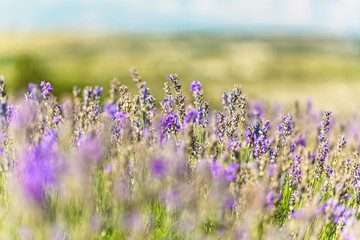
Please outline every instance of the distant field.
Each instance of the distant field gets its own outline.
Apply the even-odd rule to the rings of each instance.
[[[45,79],[53,83],[58,95],[71,91],[71,85],[84,86],[90,84],[99,84],[107,88],[114,75],[130,86],[129,68],[137,68],[156,97],[161,98],[163,84],[168,73],[177,72],[184,83],[188,84],[195,79],[204,83],[205,97],[220,105],[221,92],[237,84],[241,84],[246,94],[253,99],[265,99],[290,104],[296,100],[304,101],[308,96],[315,100],[315,107],[322,107],[344,111],[350,111],[360,106],[360,41],[342,39],[287,37],[245,37],[230,35],[205,34],[201,35],[190,34],[186,35],[157,36],[141,35],[91,35],[82,36],[74,34],[0,34],[0,73],[6,77],[10,92],[20,86],[24,86],[21,82],[38,81]],[[187,91],[189,86],[183,86]]]

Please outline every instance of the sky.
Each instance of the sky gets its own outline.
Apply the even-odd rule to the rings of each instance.
[[[0,29],[4,30],[27,31],[43,30],[110,31],[167,31],[190,30],[224,30],[281,29],[293,31],[300,30],[340,34],[360,34],[360,0],[354,0],[26,0],[0,0]]]

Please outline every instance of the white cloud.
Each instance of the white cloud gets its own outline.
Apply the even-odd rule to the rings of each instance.
[[[339,2],[332,2],[327,5],[325,9],[326,9],[327,16],[325,17],[328,23],[322,23],[327,25],[331,30],[339,32],[346,32],[348,29],[357,28],[360,30],[360,15],[357,13],[360,9],[360,1],[354,0],[343,0]]]

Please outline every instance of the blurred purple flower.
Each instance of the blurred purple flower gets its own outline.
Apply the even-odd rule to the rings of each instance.
[[[235,205],[235,200],[232,198],[227,198],[225,202],[225,207],[226,209],[230,209],[234,207]]]
[[[117,110],[117,108],[115,104],[104,104],[104,110],[110,114],[110,115],[114,117]]]
[[[80,136],[78,153],[80,154],[80,158],[88,163],[85,164],[95,163],[101,157],[102,153],[101,145],[100,141],[97,137],[93,136],[85,135]]]
[[[201,90],[201,83],[198,81],[194,81],[190,84],[190,88],[191,92],[201,91],[199,90]]]
[[[211,165],[211,169],[215,177],[219,177],[221,173],[222,169],[222,165],[215,161],[213,161]]]
[[[270,164],[268,167],[267,171],[269,176],[270,176],[274,175],[275,171],[275,168],[274,164]]]
[[[55,149],[56,138],[56,134],[54,130],[49,130],[44,133],[42,141],[38,144],[23,153],[20,159],[19,165],[20,169],[19,176],[23,189],[27,196],[34,200],[40,204],[44,202],[46,193],[45,192],[47,186],[54,185],[57,179],[57,173],[62,169],[61,164],[59,161],[59,156]]]
[[[42,81],[40,83],[40,87],[42,87],[42,95],[45,99],[48,95],[49,97],[50,92],[53,90],[53,86],[48,82]]]
[[[269,208],[273,206],[275,199],[275,193],[272,191],[271,191],[267,194],[266,199],[266,204],[267,208]]]
[[[184,121],[184,123],[187,124],[191,122],[195,123],[198,116],[198,113],[196,109],[195,108],[191,108],[187,111]]]
[[[114,118],[117,120],[123,125],[127,116],[127,113],[123,111],[118,111],[120,112],[116,112],[114,115]]]
[[[256,101],[254,101],[252,105],[253,111],[253,115],[254,115],[256,119],[261,119],[264,113],[263,107],[262,106],[260,102]]]
[[[298,145],[305,147],[306,145],[306,138],[305,134],[301,134],[298,139],[297,142]]]
[[[215,177],[223,179],[229,181],[234,181],[236,178],[236,176],[238,168],[239,168],[237,163],[235,162],[230,163],[227,167],[215,161],[213,161],[211,165],[211,169]]]
[[[95,86],[93,90],[93,93],[97,95],[99,95],[103,92],[103,88],[98,86]]]
[[[32,91],[36,88],[36,84],[32,83],[30,83],[29,82],[28,87],[29,92],[34,92]]]
[[[168,207],[171,209],[174,209],[178,207],[181,207],[183,198],[181,195],[181,193],[178,189],[174,188],[169,188],[171,189],[167,189],[160,192],[160,197],[162,200],[166,205]]]
[[[110,173],[111,171],[111,165],[110,164],[106,164],[104,167],[104,171],[107,173]]]
[[[167,169],[166,163],[164,159],[162,158],[155,158],[150,161],[150,167],[152,175],[154,175],[158,177],[164,177],[165,174]]]
[[[227,167],[224,172],[224,176],[226,179],[226,180],[230,181],[234,181],[236,178],[236,176],[238,168],[238,164],[235,162],[231,162]]]

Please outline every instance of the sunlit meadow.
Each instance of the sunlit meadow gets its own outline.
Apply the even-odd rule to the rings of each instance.
[[[137,70],[131,69],[130,74],[138,91],[132,92],[117,79],[109,82],[109,97],[103,98],[103,86],[87,86],[81,89],[74,86],[71,97],[60,102],[53,94],[53,86],[50,82],[29,83],[24,97],[7,97],[4,76],[0,81],[1,178],[0,183],[0,239],[360,239],[358,206],[360,202],[359,119],[358,114],[344,115],[315,109],[311,101],[296,103],[293,107],[270,104],[246,97],[246,90],[237,85],[222,94],[221,109],[213,108],[200,80],[184,86],[178,74],[168,74],[166,82],[156,88],[163,88],[163,98],[156,100]],[[185,96],[183,91],[190,91],[193,96]]]

